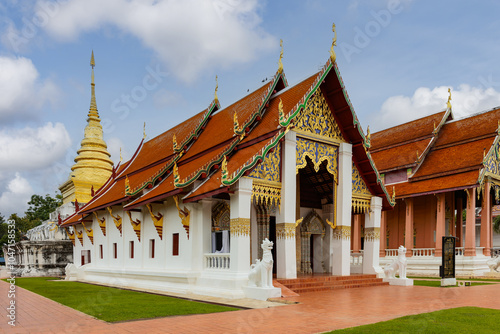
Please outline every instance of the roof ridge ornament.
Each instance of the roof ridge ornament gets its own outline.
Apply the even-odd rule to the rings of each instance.
[[[120,146],[120,161],[121,163],[123,159],[122,156],[122,149]]]
[[[143,139],[146,139],[146,122],[144,122],[143,129]]]
[[[173,139],[172,137],[173,143],[173,148],[174,152],[176,152],[178,148],[177,139],[176,141],[176,136],[177,135],[173,134]]]
[[[452,100],[451,94],[451,90],[452,89],[448,88],[449,97],[448,98],[447,105],[447,109],[451,111],[452,108],[451,103],[451,98]]]
[[[282,62],[283,54],[283,41],[284,40],[280,39],[280,45],[281,49],[278,63],[279,67],[278,68],[278,73],[282,73],[283,71],[283,66]]]
[[[214,100],[215,102],[219,102],[218,95],[217,96],[218,88],[218,76],[216,75],[215,79],[216,83],[214,95]]]
[[[279,115],[279,121],[280,125],[285,123],[285,118],[284,114],[283,107],[282,99],[280,98],[278,107]]]
[[[365,146],[368,150],[371,146],[371,134],[370,129],[368,124],[367,129],[367,133],[365,139]]]
[[[332,62],[335,62],[336,60],[336,55],[334,50],[334,46],[336,46],[337,36],[336,30],[336,26],[334,22],[332,26],[332,30],[334,34],[334,35],[331,48],[330,51],[330,57]]]
[[[227,159],[226,155],[225,154],[222,162],[221,165],[221,173],[222,181],[224,181],[228,179]]]
[[[500,136],[500,120],[498,120],[497,134]]]

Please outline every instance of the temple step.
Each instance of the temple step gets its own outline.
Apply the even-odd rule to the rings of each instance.
[[[294,292],[299,294],[309,292],[326,291],[331,290],[353,288],[388,285],[388,283],[383,281],[381,278],[377,278],[376,275],[362,275],[340,276],[329,276],[324,275],[320,276],[306,276],[295,279],[279,279],[276,281]]]

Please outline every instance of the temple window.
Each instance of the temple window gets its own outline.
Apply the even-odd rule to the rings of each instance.
[[[212,241],[211,243],[212,247],[211,249],[212,253],[230,253],[230,210],[229,206],[226,201],[221,201],[216,204],[212,209]]]
[[[173,236],[173,248],[172,255],[174,256],[178,256],[179,254],[179,233],[174,233]]]
[[[150,239],[149,246],[149,252],[150,258],[154,258],[155,256],[155,239]]]
[[[117,243],[113,243],[113,258],[116,259],[117,257]]]
[[[130,241],[129,244],[129,250],[130,258],[133,259],[134,257],[134,241]]]

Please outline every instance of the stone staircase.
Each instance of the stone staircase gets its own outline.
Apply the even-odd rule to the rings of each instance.
[[[277,279],[276,281],[296,293],[299,294],[310,292],[325,291],[340,289],[355,288],[377,286],[389,285],[389,282],[383,282],[382,278],[377,278],[376,275],[361,275],[339,276],[316,275],[299,277],[296,279]]]

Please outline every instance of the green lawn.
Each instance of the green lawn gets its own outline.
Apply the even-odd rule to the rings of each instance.
[[[455,334],[464,333],[498,333],[499,328],[500,310],[474,307],[463,307],[403,317],[388,321],[330,332],[331,333],[399,333],[445,333]]]
[[[417,286],[426,286],[437,287],[441,287],[441,281],[439,280],[422,280],[414,279],[414,285]],[[483,283],[473,282],[472,281],[471,286],[483,285],[494,284],[492,283]],[[456,287],[458,286],[458,282],[457,285],[453,286],[446,286],[446,288],[451,287]],[[463,287],[466,288],[468,287]]]
[[[238,310],[235,308],[186,300],[165,296],[107,287],[75,282],[54,282],[55,278],[39,277],[35,278],[16,278],[16,285],[102,320],[109,322],[180,315],[210,313]]]
[[[500,282],[500,279],[484,278],[456,278],[457,281],[475,281],[494,282]],[[441,278],[439,277],[424,277],[412,276],[408,276],[408,278],[415,279],[428,279],[441,280]]]

